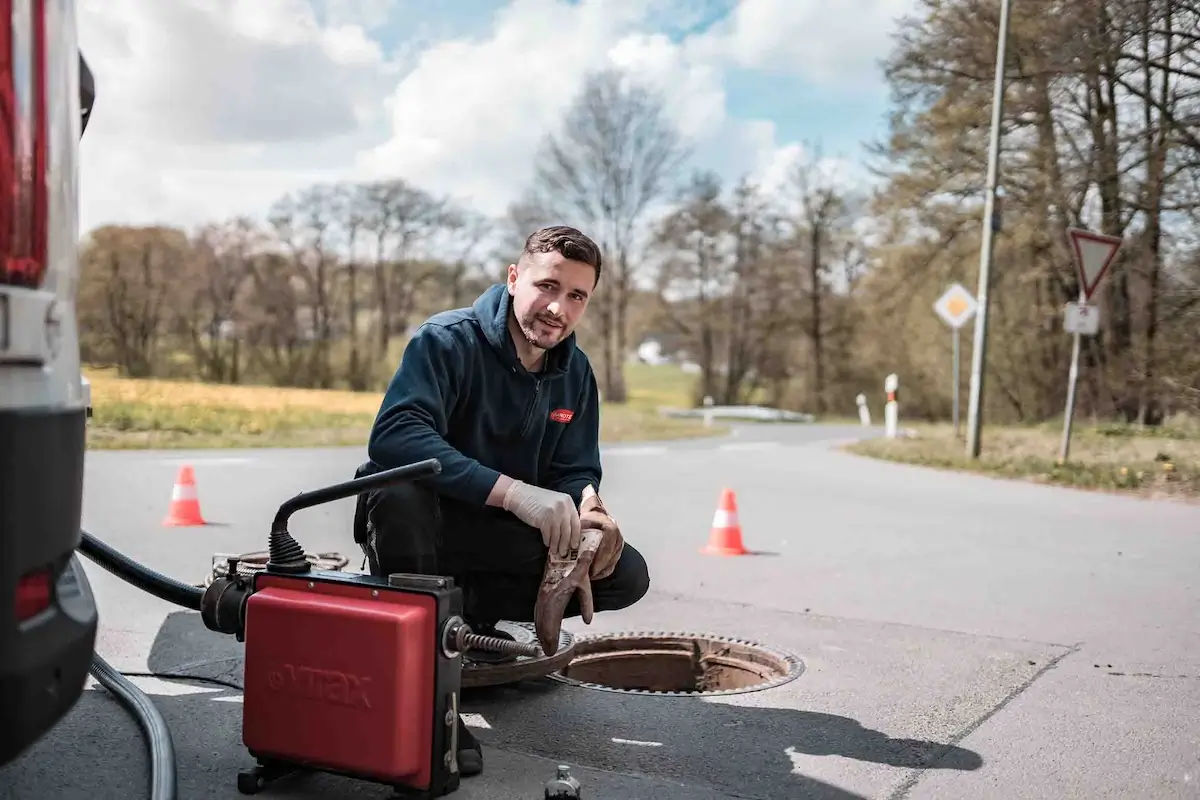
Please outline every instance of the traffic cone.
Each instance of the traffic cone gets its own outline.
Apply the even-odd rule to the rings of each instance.
[[[721,493],[719,505],[714,515],[709,542],[700,552],[709,555],[746,555],[749,551],[743,546],[741,526],[739,522],[735,494],[731,489],[725,488]]]
[[[168,514],[162,523],[166,526],[202,526],[206,524],[200,510],[193,469],[189,464],[180,467],[173,489]]]

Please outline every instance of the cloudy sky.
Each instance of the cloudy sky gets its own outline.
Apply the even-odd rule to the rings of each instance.
[[[886,99],[877,62],[887,54],[894,19],[913,5],[908,0],[389,0],[80,0],[79,41],[97,79],[97,104],[82,146],[82,231],[107,223],[192,225],[237,214],[261,214],[281,194],[317,181],[398,176],[496,215],[525,188],[538,142],[558,119],[587,72],[608,62],[629,67],[666,90],[672,116],[695,145],[694,165],[715,169],[731,179],[748,173],[768,182],[778,178],[803,142],[819,143],[824,154],[853,164],[862,158],[862,141],[883,134]]]

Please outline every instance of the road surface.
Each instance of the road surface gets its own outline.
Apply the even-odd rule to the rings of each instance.
[[[898,798],[1200,797],[1200,508],[1030,485],[883,463],[839,452],[832,443],[863,434],[860,428],[749,424],[720,440],[613,447],[606,451],[604,497],[653,569],[652,593],[633,609],[568,626],[574,631],[687,630],[753,639],[791,652],[804,660],[805,674],[781,688],[713,700],[633,697],[564,686],[488,691],[468,700],[469,718],[485,746],[485,774],[463,781],[463,800],[538,799],[557,762],[570,764],[589,799]],[[129,555],[188,582],[202,580],[214,553],[261,550],[277,503],[298,492],[350,477],[362,453],[343,449],[176,453],[110,452],[89,454],[84,519],[87,528]],[[19,762],[0,771],[0,799],[146,797],[147,759],[136,727],[112,698],[95,688],[60,727]],[[240,677],[237,642],[204,630],[195,617],[140,594],[88,563],[103,614],[99,652],[119,669]],[[173,727],[183,798],[236,798],[235,771],[250,764],[240,746],[239,692],[210,685],[140,678]],[[352,553],[350,500],[297,514],[292,531],[308,549]],[[746,544],[758,555],[720,559],[700,555],[722,487],[735,490]],[[179,464],[192,463],[208,528],[170,529],[160,526]],[[277,787],[267,798],[386,798],[382,787],[323,777]]]

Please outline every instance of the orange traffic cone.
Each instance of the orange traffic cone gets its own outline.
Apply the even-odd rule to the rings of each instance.
[[[193,468],[189,465],[185,465],[180,468],[173,488],[171,500],[167,516],[162,523],[166,526],[202,526],[206,524],[200,510]]]
[[[704,554],[713,555],[746,555],[749,551],[743,546],[741,526],[739,522],[735,494],[731,489],[725,488],[721,493],[719,505],[715,512],[708,544],[700,551]]]

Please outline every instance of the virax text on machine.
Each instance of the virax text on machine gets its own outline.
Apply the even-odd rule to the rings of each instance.
[[[415,480],[440,473],[440,461],[429,459],[295,496],[279,507],[269,537],[269,561],[261,572],[239,574],[236,562],[207,588],[200,608],[203,621],[210,630],[234,635],[245,644],[243,716],[243,743],[258,765],[237,775],[239,792],[255,794],[280,777],[303,771],[332,773],[390,785],[398,797],[431,798],[453,793],[459,787],[457,728],[463,652],[472,649],[528,656],[540,655],[540,646],[474,634],[462,619],[463,593],[450,577],[404,574],[381,577],[315,569],[304,551],[287,530],[288,519],[295,511],[404,481]]]

